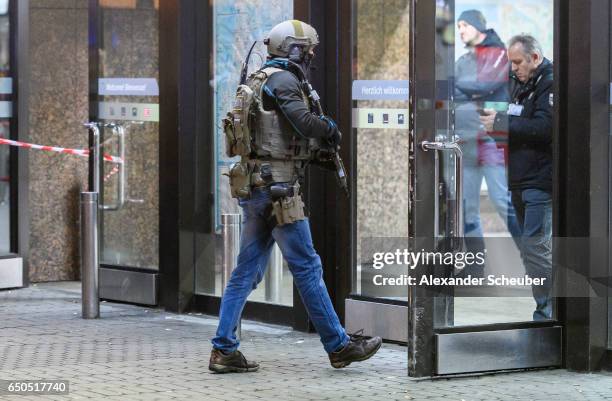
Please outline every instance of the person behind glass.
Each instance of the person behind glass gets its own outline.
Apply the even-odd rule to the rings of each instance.
[[[342,368],[353,362],[366,360],[377,352],[382,342],[380,337],[368,338],[356,335],[348,336],[335,311],[324,282],[321,260],[313,246],[309,224],[309,220],[305,217],[299,187],[306,165],[313,161],[313,144],[337,148],[342,137],[336,123],[327,117],[313,113],[314,105],[308,95],[310,91],[307,76],[315,47],[319,42],[317,32],[309,25],[297,20],[290,20],[279,24],[271,30],[266,41],[269,57],[261,69],[250,75],[246,83],[259,101],[254,104],[254,120],[250,124],[250,137],[239,152],[229,151],[230,155],[240,154],[241,162],[234,165],[230,171],[230,185],[243,211],[243,222],[238,260],[223,294],[219,315],[219,325],[213,340],[209,369],[219,373],[256,371],[260,365],[246,359],[238,349],[240,343],[236,335],[239,319],[249,294],[262,280],[273,245],[277,243],[288,265],[304,305],[334,368]],[[230,125],[235,118],[223,122]]]
[[[552,151],[553,119],[553,64],[543,56],[542,48],[536,39],[529,35],[516,35],[509,42],[508,52],[512,68],[511,77],[511,101],[506,113],[488,109],[480,119],[488,131],[509,130],[509,188],[512,193],[512,202],[515,208],[522,233],[520,244],[521,255],[527,274],[533,277],[545,278],[544,285],[531,287],[536,304],[536,309],[533,314],[533,320],[551,319],[552,315],[552,301],[551,297],[552,283]]]
[[[480,213],[480,197],[483,178],[486,182],[489,197],[499,215],[506,224],[509,232],[514,238],[520,234],[514,210],[511,205],[507,186],[505,149],[497,144],[504,142],[505,133],[497,132],[493,135],[484,131],[479,118],[484,107],[506,107],[508,100],[508,78],[509,64],[505,46],[495,31],[486,27],[486,20],[479,10],[466,10],[459,16],[457,26],[462,41],[468,51],[458,59],[455,65],[454,99],[455,103],[455,132],[461,144],[464,161],[464,214],[465,242],[467,250],[479,253],[485,249]],[[466,267],[460,274],[483,277],[484,273],[484,265],[474,265]],[[494,136],[502,139],[496,142]]]

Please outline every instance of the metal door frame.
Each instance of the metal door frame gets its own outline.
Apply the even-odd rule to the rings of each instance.
[[[556,82],[558,111],[556,124],[559,134],[555,143],[558,156],[555,181],[559,183],[555,196],[559,208],[554,214],[557,225],[556,234],[562,237],[610,240],[610,204],[611,174],[610,141],[611,21],[611,0],[593,0],[578,3],[570,0],[556,0],[559,11],[555,35],[559,38],[556,49],[559,60],[555,73],[559,78]],[[560,318],[564,324],[564,367],[578,371],[595,371],[603,368],[607,349],[608,315],[609,304],[606,296],[563,298],[559,308]],[[593,246],[576,248],[567,253],[557,250],[557,260],[576,263],[583,280],[560,277],[561,285],[581,292],[590,290],[592,278],[609,277],[610,247],[601,246]]]
[[[561,366],[561,326],[556,322],[527,322],[516,324],[509,323],[437,328],[435,324],[437,304],[426,289],[411,287],[409,292],[408,365],[410,376],[421,377],[472,372],[552,366]],[[434,103],[436,99],[435,50],[436,29],[435,24],[436,2],[413,1],[413,27],[411,63],[414,88],[411,103],[414,113],[411,137],[415,150],[410,178],[413,190],[410,224],[411,238],[430,238],[434,236],[435,202],[433,157],[422,151],[415,145],[425,141],[432,141],[436,127]]]

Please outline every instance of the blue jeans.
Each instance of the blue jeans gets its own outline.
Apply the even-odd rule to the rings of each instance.
[[[521,231],[516,216],[515,211],[510,201],[510,196],[507,187],[506,168],[502,165],[469,165],[464,168],[463,183],[464,181],[464,213],[465,237],[483,238],[483,234],[480,217],[480,192],[483,178],[486,180],[489,196],[498,213],[504,222],[506,222],[508,230],[514,239],[521,236]],[[482,247],[484,250],[484,242]]]
[[[506,223],[508,230],[516,242],[520,236],[520,229],[507,187],[506,170],[504,165],[481,165],[477,163],[466,163],[463,176],[464,200],[464,238],[466,250],[475,253],[485,251],[485,244],[480,216],[480,192],[483,179],[486,179],[489,197],[501,218]],[[484,265],[468,264],[458,276],[484,277]]]
[[[238,261],[223,294],[219,315],[219,325],[215,337],[212,342],[214,348],[227,352],[233,352],[239,347],[239,341],[236,337],[237,325],[248,296],[262,280],[274,242],[276,241],[284,257],[287,261],[295,283],[312,322],[320,337],[326,352],[330,353],[339,349],[346,345],[349,339],[334,309],[323,279],[323,271],[320,258],[313,246],[308,219],[281,226],[274,226],[271,214],[271,200],[269,188],[255,188],[252,193],[251,198],[240,202],[243,212],[243,222]]]
[[[536,309],[533,314],[533,320],[552,319],[552,201],[550,193],[538,189],[512,190],[512,199],[517,215],[519,224],[522,230],[522,234],[519,248],[526,272],[532,278],[545,278],[544,285],[540,286],[532,286],[532,291],[536,304]]]

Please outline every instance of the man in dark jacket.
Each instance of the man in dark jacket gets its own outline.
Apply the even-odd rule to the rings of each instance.
[[[509,41],[508,53],[512,68],[511,79],[511,102],[506,113],[500,113],[487,109],[481,120],[486,129],[493,131],[508,129],[509,135],[509,188],[512,193],[512,200],[522,232],[520,251],[527,273],[532,277],[544,278],[544,285],[531,287],[537,306],[533,316],[534,320],[550,319],[552,315],[551,289],[552,285],[552,203],[551,199],[552,185],[553,78],[553,64],[543,56],[542,49],[536,39],[528,35],[517,35]]]
[[[484,251],[484,243],[480,217],[480,197],[483,178],[486,182],[489,197],[513,237],[519,236],[519,231],[514,210],[511,205],[507,186],[505,150],[497,144],[492,135],[484,130],[480,121],[480,114],[484,108],[505,109],[509,100],[508,85],[509,62],[505,46],[495,31],[486,27],[486,20],[479,10],[466,10],[459,16],[457,26],[462,41],[468,51],[458,59],[455,65],[454,101],[455,105],[455,132],[461,143],[464,161],[464,202],[465,240],[467,249],[474,252]],[[483,276],[483,266],[472,265],[464,269],[461,275]],[[498,136],[508,136],[504,133],[494,133]]]

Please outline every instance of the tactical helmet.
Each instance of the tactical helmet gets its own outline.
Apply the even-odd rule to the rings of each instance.
[[[303,50],[304,55],[309,53],[319,42],[318,34],[312,26],[298,20],[287,20],[277,25],[269,32],[268,37],[263,41],[267,46],[268,53],[272,56],[288,57],[291,49],[295,45],[300,46]]]

